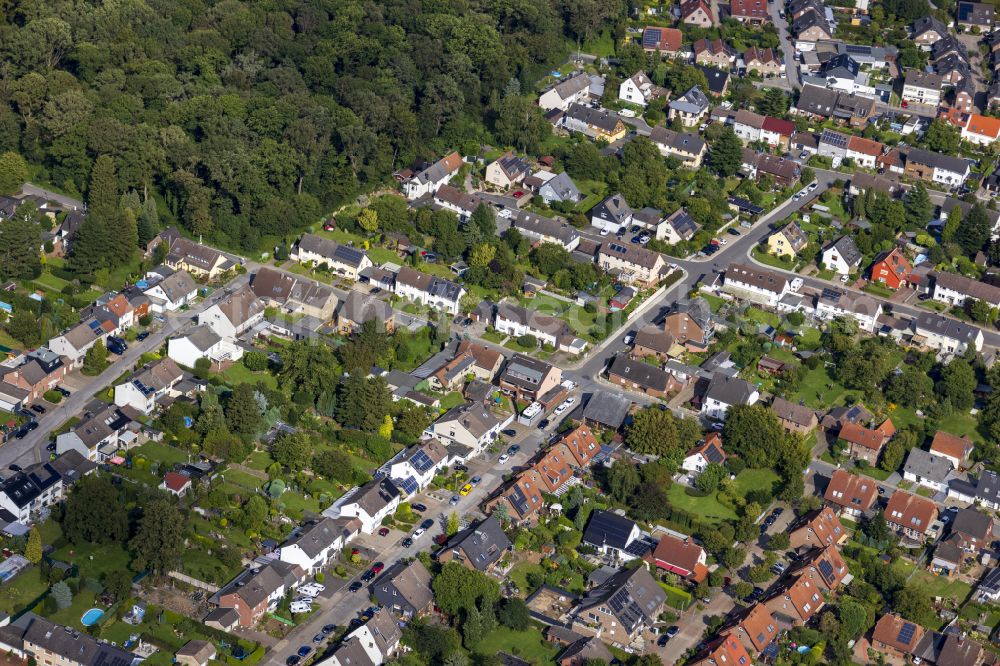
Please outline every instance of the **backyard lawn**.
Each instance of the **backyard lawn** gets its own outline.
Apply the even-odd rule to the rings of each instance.
[[[100,580],[105,573],[116,570],[127,570],[130,558],[127,552],[120,546],[112,544],[72,544],[68,543],[51,554],[53,559],[71,564],[76,565],[80,572],[80,576]]]
[[[269,388],[273,389],[277,388],[277,378],[269,372],[265,371],[254,372],[245,367],[242,362],[236,362],[219,375],[231,386],[235,386],[236,384],[245,383],[255,384],[261,381]]]
[[[779,315],[759,309],[760,308],[751,307],[746,311],[746,315],[750,320],[760,324],[766,324],[776,329],[780,324],[781,320]]]
[[[545,641],[539,628],[533,626],[525,631],[516,631],[503,627],[499,627],[487,635],[475,648],[476,654],[487,655],[495,655],[502,652],[518,657],[532,664],[540,665],[554,663],[556,655],[563,649],[556,644]]]
[[[804,375],[800,385],[797,397],[804,401],[806,405],[815,408],[827,408],[841,403],[848,390],[836,380],[830,376],[827,369],[823,364],[809,371]]]
[[[745,469],[738,474],[734,483],[734,487],[739,494],[744,496],[749,492],[753,490],[764,489],[770,490],[779,479],[778,475],[771,469],[765,468],[758,469]]]
[[[688,495],[685,486],[679,483],[674,483],[667,491],[668,498],[673,506],[683,509],[698,517],[706,523],[717,524],[722,522],[735,520],[737,516],[733,510],[718,501],[716,494],[700,497]]]
[[[513,567],[507,575],[508,579],[515,583],[522,593],[526,594],[529,588],[527,581],[528,574],[535,573],[544,575],[544,570],[541,565],[527,561],[519,563]]]

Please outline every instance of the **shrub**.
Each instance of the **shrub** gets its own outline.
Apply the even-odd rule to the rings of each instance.
[[[316,582],[321,583],[321,584],[325,582],[326,578],[325,579],[325,574],[322,572],[318,572],[315,576],[315,578]]]
[[[53,389],[45,392],[43,397],[47,401],[53,404],[58,404],[63,398],[62,394],[58,391]]]
[[[244,355],[242,360],[245,367],[252,371],[265,371],[268,367],[268,358],[265,353],[257,351],[250,351],[245,354]]]
[[[152,317],[148,314],[144,314],[139,319],[139,323],[141,326],[148,327],[152,321]]]
[[[532,348],[537,347],[538,343],[536,337],[530,334],[524,334],[526,335],[519,336],[516,341],[520,346],[524,347],[528,347]]]

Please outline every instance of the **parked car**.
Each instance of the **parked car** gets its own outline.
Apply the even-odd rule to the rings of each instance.
[[[354,581],[349,587],[349,591],[353,593],[359,591],[363,587],[363,583],[360,581]]]
[[[728,230],[727,228],[727,233],[733,236],[739,236],[742,234],[741,233],[738,229],[734,228],[729,228]]]
[[[314,643],[321,643],[326,639],[326,635],[322,633],[317,633],[312,639]]]
[[[376,562],[371,566],[371,571],[376,575],[380,573],[384,570],[384,562]]]
[[[383,527],[378,530],[378,535],[382,537],[384,537],[388,535],[390,531],[388,527]]]
[[[299,663],[301,658],[296,655],[290,655],[286,660],[286,666],[295,666]]]
[[[498,460],[499,464],[504,465],[502,464],[506,464],[509,461],[510,457],[509,455],[505,453],[500,456]]]
[[[409,537],[407,537],[402,540],[401,544],[403,548],[408,548],[412,547],[414,542],[413,538]]]
[[[297,652],[298,656],[303,658],[312,652],[312,648],[308,645],[304,645],[299,648]]]
[[[449,501],[449,506],[453,506],[457,505],[460,501],[460,496],[458,495],[453,495]]]
[[[473,486],[477,485],[482,481],[481,476],[477,475],[470,479],[469,483],[473,485]]]
[[[45,414],[47,410],[44,406],[37,404],[31,406],[31,410],[39,414]]]
[[[65,397],[69,397],[72,393],[70,391],[62,387],[56,387],[56,389],[55,390]]]
[[[329,635],[335,632],[337,628],[337,626],[333,624],[326,624],[322,629],[322,633],[325,635]]]
[[[137,342],[138,341],[142,341],[149,337],[150,333],[148,331],[144,331],[139,333],[136,337]]]
[[[425,530],[431,529],[434,525],[434,521],[431,519],[425,519],[420,525],[420,529]]]
[[[502,435],[509,437],[515,437],[517,433],[514,429],[506,429],[502,431]]]
[[[550,421],[547,419],[543,419],[543,420],[539,422],[538,427],[539,429],[543,429],[547,428],[550,424]]]
[[[420,503],[415,503],[411,505],[411,509],[414,511],[420,512],[424,512],[428,509],[427,508],[424,504]]]
[[[516,444],[512,444],[512,445],[508,447],[507,453],[512,456],[515,454],[520,451],[520,445]]]
[[[29,432],[32,431],[38,428],[40,426],[39,425],[37,421],[32,421],[28,423],[23,427]]]
[[[8,466],[9,471],[18,472],[22,471],[22,469],[19,465],[15,464],[12,464]]]
[[[664,633],[668,638],[672,638],[679,633],[679,627],[675,625],[668,628]]]
[[[416,539],[423,535],[426,531],[423,527],[419,527],[413,532],[412,537],[412,539]]]
[[[471,483],[467,483],[460,489],[459,494],[462,496],[466,496],[473,490],[473,486]]]

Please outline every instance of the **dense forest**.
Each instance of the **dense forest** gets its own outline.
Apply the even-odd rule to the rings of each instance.
[[[93,219],[83,231],[82,255],[144,238],[160,219],[148,199],[192,233],[230,248],[258,249],[318,219],[327,209],[389,182],[394,169],[456,149],[474,151],[527,106],[533,80],[564,59],[573,46],[623,22],[627,0],[122,0],[91,2],[60,0],[1,0],[0,9],[0,151],[23,155],[35,180],[87,198]],[[94,270],[93,259],[84,259],[79,268]]]

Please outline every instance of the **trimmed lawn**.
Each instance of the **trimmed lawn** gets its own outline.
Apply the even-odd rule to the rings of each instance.
[[[503,345],[504,347],[512,350],[518,352],[530,353],[531,352],[536,351],[541,348],[537,345],[533,346],[524,346],[519,343],[517,338],[512,337]]]
[[[48,583],[40,579],[40,570],[36,567],[32,567],[18,574],[12,582],[6,583],[0,588],[0,611],[10,614],[17,612],[33,601],[48,589]]]
[[[685,486],[681,484],[673,484],[667,491],[668,498],[673,506],[684,509],[708,523],[715,524],[736,519],[737,515],[733,510],[718,501],[716,494],[700,497],[695,497],[687,494]]]
[[[441,407],[446,410],[464,404],[465,400],[461,393],[457,391],[453,391],[441,398]]]
[[[719,311],[727,302],[725,299],[709,294],[698,294],[708,303],[712,312],[715,313]]]
[[[494,655],[503,652],[516,656],[530,663],[538,665],[555,663],[555,657],[563,649],[556,644],[545,641],[539,628],[533,626],[525,631],[514,631],[505,627],[500,627],[489,633],[475,649],[477,654],[486,655]]]
[[[267,451],[254,451],[243,464],[248,467],[255,470],[266,471],[267,467],[268,467],[275,462]]]
[[[514,566],[508,574],[508,578],[516,584],[522,593],[526,594],[528,589],[527,576],[532,573],[536,573],[544,575],[544,570],[541,565],[526,561]]]
[[[734,485],[738,492],[744,496],[750,491],[760,489],[765,489],[770,490],[779,479],[778,475],[772,469],[764,468],[758,469],[745,469],[737,475]]]
[[[967,412],[954,412],[942,418],[937,425],[941,430],[958,436],[967,435],[976,443],[983,443],[982,435],[978,432],[976,418]],[[926,418],[916,415],[914,409],[898,406],[891,412],[890,417],[894,425],[898,428],[914,424]]]
[[[876,467],[866,466],[868,467],[862,467],[855,465],[854,470],[857,474],[863,475],[881,481],[885,481],[892,473]]]
[[[233,469],[229,469],[221,473],[226,482],[232,483],[247,489],[255,491],[266,483],[266,480],[257,477],[242,471]]]
[[[957,579],[936,575],[922,569],[915,572],[913,562],[899,557],[893,564],[894,569],[908,576],[912,574],[911,581],[923,588],[931,596],[952,598],[961,603],[968,597],[972,589],[969,584]]]
[[[120,546],[113,544],[85,544],[67,544],[55,551],[52,555],[54,559],[76,565],[79,569],[81,577],[99,579],[105,574],[114,570],[126,570],[130,559],[128,553]]]
[[[505,340],[507,336],[495,330],[487,331],[481,336],[482,339],[495,344],[501,344]]]
[[[0,328],[0,346],[19,351],[23,349],[23,345],[12,337],[4,330]]]
[[[79,629],[84,630],[81,620],[84,613],[90,609],[96,607],[95,600],[95,594],[91,591],[81,587],[80,591],[74,596],[71,604],[67,608],[59,610],[48,618],[54,622]]]
[[[776,314],[764,311],[754,307],[752,307],[747,310],[746,315],[750,320],[760,324],[764,324],[769,325],[776,329],[779,326],[781,321],[780,317]]]
[[[47,291],[61,292],[64,287],[69,284],[68,281],[48,273],[43,273],[42,275],[35,279],[34,283]]]
[[[826,408],[841,403],[848,390],[830,376],[825,366],[821,365],[816,368],[807,372],[803,378],[796,397],[804,401],[806,405],[815,408]]]
[[[277,379],[269,371],[263,371],[255,372],[248,369],[240,362],[236,362],[219,375],[225,382],[231,386],[238,384],[245,383],[255,384],[260,381],[264,382],[267,387],[273,389],[277,388]]]
[[[752,256],[757,260],[762,263],[772,267],[784,270],[794,270],[796,263],[795,261],[784,261],[778,257],[756,247],[752,249]]]
[[[150,441],[132,450],[133,459],[139,454],[150,461],[155,461],[170,465],[187,462],[189,459],[189,453],[174,447],[156,442]]]

